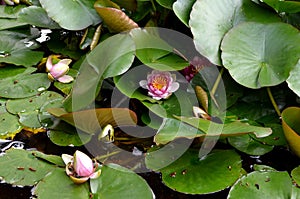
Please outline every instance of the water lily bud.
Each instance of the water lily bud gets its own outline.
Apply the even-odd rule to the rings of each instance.
[[[46,69],[48,73],[48,76],[51,81],[56,80],[63,83],[68,83],[74,80],[72,76],[66,75],[69,70],[69,64],[73,61],[70,59],[63,59],[58,61],[58,63],[54,64],[53,63],[54,55],[53,57],[52,55],[48,57],[46,64]]]
[[[164,99],[166,99],[174,92],[179,89],[179,83],[175,82],[176,78],[177,77],[169,72],[154,70],[153,70],[152,73],[147,75],[147,80],[143,80],[139,82],[140,86],[143,88],[148,89],[148,95],[157,100]]]
[[[77,150],[74,155],[74,169],[77,175],[83,177],[87,177],[91,175],[94,171],[94,165],[92,159],[91,159],[85,154]]]

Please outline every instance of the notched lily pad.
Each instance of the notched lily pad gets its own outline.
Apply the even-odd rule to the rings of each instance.
[[[287,172],[270,171],[266,172],[255,171],[239,179],[231,189],[227,198],[229,199],[233,199],[248,198],[250,195],[252,199],[270,198],[299,198],[300,189],[296,187],[292,184],[292,181]]]
[[[238,154],[231,150],[217,151],[213,151],[203,159],[198,159],[198,151],[188,150],[185,154],[168,166],[160,170],[164,184],[173,189],[179,192],[190,194],[205,194],[217,192],[222,190],[234,184],[234,183],[239,177],[241,173],[241,160]],[[146,161],[151,162],[151,157]]]

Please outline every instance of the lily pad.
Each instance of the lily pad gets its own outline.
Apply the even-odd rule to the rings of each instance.
[[[276,10],[277,12],[282,13],[282,12],[287,13],[295,13],[300,12],[300,2],[296,0],[297,1],[287,0],[283,1],[279,0],[263,0],[263,2],[267,4]]]
[[[297,64],[290,72],[288,79],[285,81],[287,82],[290,89],[294,92],[300,97],[300,78],[299,80],[298,76],[300,73],[300,58]]]
[[[177,0],[155,0],[162,6],[166,8],[171,9],[172,9],[172,7],[173,3]]]
[[[40,198],[55,198],[74,199],[78,199],[89,198],[89,188],[88,183],[77,185],[72,181],[70,179],[66,174],[65,169],[61,168],[57,168],[43,179],[42,181],[38,183],[35,190],[34,189],[34,194],[38,196]],[[59,186],[59,190],[58,192],[58,188]]]
[[[225,34],[233,27],[242,22],[248,21],[265,22],[272,22],[281,20],[277,16],[249,0],[202,0],[200,1],[196,1],[191,12],[189,24],[193,35],[196,47],[199,52],[210,60],[213,64],[218,65],[222,65],[219,48],[222,40]]]
[[[145,29],[133,29],[130,33],[135,43],[136,47],[136,55],[139,60],[144,64],[154,69],[162,71],[169,71],[180,70],[188,66],[189,62],[185,60],[177,54],[173,52],[174,47],[169,44],[158,36],[152,33],[158,30],[151,28],[147,28]]]
[[[299,123],[300,113],[300,108],[298,107],[287,107],[282,113],[282,125],[285,136],[288,143],[288,144],[293,152],[298,156],[300,157],[300,127]]]
[[[49,17],[44,9],[40,7],[36,6],[30,6],[23,9],[22,10],[19,14],[18,19],[19,22],[21,22],[33,25],[39,27],[49,28],[52,29],[57,29],[61,27]]]
[[[24,128],[19,124],[19,119],[18,117],[7,112],[3,112],[5,113],[0,113],[0,139],[12,138]]]
[[[11,149],[7,151],[6,150],[6,154],[0,157],[0,175],[6,182],[10,184],[26,186],[26,185],[30,186],[34,185],[44,178],[48,174],[55,170],[56,166],[48,163],[44,161],[39,161],[32,153],[34,152],[18,149]]]
[[[241,160],[238,154],[232,150],[214,151],[207,155],[205,158],[201,159],[198,158],[198,151],[188,150],[185,154],[168,166],[160,170],[162,174],[162,179],[165,185],[179,192],[190,194],[205,194],[217,192],[222,190],[234,184],[235,181],[239,178],[241,171]],[[151,162],[151,159],[146,160]]]
[[[300,35],[297,29],[285,23],[273,23],[267,24],[251,22],[244,23],[230,30],[226,35],[223,40],[221,48],[222,50],[222,59],[224,67],[228,69],[232,77],[241,85],[251,88],[258,88],[277,85],[283,82],[288,78],[290,70],[293,69],[298,61],[300,52],[300,47],[295,43],[300,43]],[[240,71],[248,71],[246,73]]]
[[[20,116],[19,122],[23,125],[27,127],[34,128],[38,128],[42,127],[41,122],[40,124],[39,117],[40,109],[43,105],[56,100],[60,99],[60,103],[56,104],[59,108],[62,104],[63,97],[59,94],[55,92],[49,91],[45,91],[47,92],[44,92],[40,95],[32,97],[21,99],[10,100],[6,103],[6,107],[9,112],[13,114],[18,114],[19,118]]]
[[[123,167],[119,166],[115,164],[110,164],[106,165],[103,165],[101,175],[97,180],[98,181],[98,185],[96,193],[98,194],[97,199],[113,199],[120,198],[124,199],[141,198],[150,199],[154,198],[153,194],[151,189],[144,179],[132,171]]]
[[[229,143],[238,150],[250,155],[255,155],[255,156],[259,155],[263,155],[273,150],[274,147],[269,145],[263,144],[255,140],[251,137],[248,135],[242,135],[244,136],[239,136],[229,137],[228,140]]]
[[[76,146],[81,146],[87,143],[91,140],[92,136],[91,135],[84,132],[82,132],[77,129],[69,124],[68,124],[64,122],[61,122],[54,128],[49,129],[48,133],[50,140],[55,144],[61,146],[71,146],[69,145]]]
[[[298,185],[300,185],[300,166],[299,166],[295,168],[291,171],[291,175],[293,179],[297,184]]]
[[[55,0],[51,1],[45,0],[40,0],[41,5],[45,9],[49,16],[51,18],[59,24],[62,28],[70,30],[80,30],[85,28],[91,25],[95,25],[101,22],[101,20],[99,16],[96,12],[93,6],[94,1],[84,0],[75,0],[77,1],[70,0]]]
[[[0,44],[1,48],[0,50],[1,54],[0,58],[0,62],[8,63],[28,67],[32,66],[36,64],[42,59],[43,53],[43,52],[36,51],[32,51],[32,49],[38,47],[35,41],[31,41],[27,39],[22,39],[18,38],[18,33],[11,32],[11,34],[10,35],[4,34],[5,35],[0,34]]]
[[[179,19],[187,26],[189,26],[189,24],[190,14],[193,6],[196,1],[197,0],[188,0],[190,1],[182,0],[176,0],[178,1],[174,2],[173,7],[174,12]]]
[[[227,198],[229,199],[233,199],[248,198],[250,195],[252,199],[271,198],[299,198],[300,194],[300,189],[296,187],[292,184],[292,181],[287,172],[281,172],[273,171],[263,172],[255,171],[239,179],[231,189]]]

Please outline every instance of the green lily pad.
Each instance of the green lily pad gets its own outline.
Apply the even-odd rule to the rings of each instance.
[[[49,137],[52,142],[57,145],[62,146],[71,146],[69,145],[77,146],[81,146],[87,143],[91,140],[92,136],[93,135],[87,134],[89,133],[82,132],[77,129],[69,124],[68,124],[64,122],[60,122],[55,128],[51,128],[49,131]]]
[[[35,191],[34,189],[34,194],[38,196],[38,198],[54,198],[75,199],[82,199],[89,198],[89,188],[88,183],[77,185],[66,175],[65,169],[61,168],[57,168],[48,175],[41,181],[37,184]]]
[[[300,73],[300,59],[297,64],[290,72],[288,79],[286,81],[288,84],[289,88],[299,96],[300,96],[300,78],[299,80],[298,76]]]
[[[174,2],[173,7],[174,12],[179,19],[187,26],[189,26],[190,12],[191,14],[192,7],[196,1],[197,0],[188,0],[190,1],[182,0],[176,0],[178,1]]]
[[[288,78],[290,70],[292,70],[298,61],[300,52],[300,46],[295,44],[300,43],[300,35],[298,30],[287,24],[283,23],[273,23],[267,24],[251,22],[246,22],[230,30],[226,35],[223,40],[221,48],[222,50],[222,59],[224,67],[228,69],[232,77],[241,85],[251,88],[258,88],[277,85],[284,81]],[[246,73],[240,71],[248,71]]]
[[[98,194],[97,199],[114,199],[118,198],[127,199],[137,198],[150,199],[154,198],[151,189],[144,179],[132,171],[123,167],[119,166],[115,164],[110,164],[106,165],[103,165],[101,175],[100,177],[96,179],[98,181],[98,185],[96,193]]]
[[[49,28],[52,29],[57,29],[61,27],[49,17],[44,9],[40,7],[36,6],[30,6],[23,9],[22,10],[19,14],[18,17],[18,21],[21,22],[33,25],[39,27]]]
[[[2,56],[0,56],[0,62],[8,63],[23,66],[28,67],[32,66],[36,64],[42,59],[43,53],[43,52],[36,51],[32,51],[33,48],[37,48],[39,46],[37,46],[35,41],[31,41],[27,39],[20,39],[18,33],[11,32],[10,35],[6,34],[0,34],[0,43],[1,49],[0,49]]]
[[[9,18],[14,19],[18,18],[18,14],[22,11],[22,9],[26,7],[27,6],[21,5],[13,6],[9,6],[1,5],[0,8],[0,18]]]
[[[218,151],[214,151],[207,155],[205,158],[201,159],[198,158],[198,151],[188,150],[185,154],[168,166],[160,170],[162,174],[162,179],[165,185],[176,191],[185,193],[190,194],[205,194],[217,192],[222,190],[234,184],[235,181],[239,178],[241,171],[241,160],[238,154],[231,150]],[[151,157],[149,157],[148,162],[151,162]]]
[[[300,166],[299,166],[295,168],[291,171],[291,175],[294,181],[299,185],[300,185]]]
[[[21,74],[23,75],[32,73],[36,71],[37,69],[33,67],[23,68],[25,67],[17,66],[13,66],[15,67],[10,66],[6,66],[6,67],[1,68],[0,79],[3,79],[14,76]]]
[[[44,161],[40,161],[33,155],[33,151],[29,151],[17,149],[11,149],[7,151],[6,150],[6,154],[0,157],[0,175],[6,183],[25,186],[27,185],[30,186],[34,185],[44,178],[48,174],[55,170],[56,166],[48,163]]]
[[[299,198],[300,194],[300,189],[295,187],[292,183],[292,181],[287,172],[281,172],[273,171],[263,172],[255,171],[239,179],[231,189],[227,198],[229,199],[233,199],[248,198],[250,195],[252,199],[271,198]]]
[[[131,66],[134,56],[135,47],[132,44],[131,38],[126,35],[117,34],[118,35],[110,37],[99,44],[87,57],[82,63],[80,67],[79,74],[74,84],[73,91],[64,102],[64,107],[69,111],[75,111],[83,108],[90,104],[95,99],[98,94],[100,87],[102,83],[102,75],[105,78],[118,75],[124,73]],[[111,56],[107,56],[108,53]]]
[[[265,124],[265,126],[270,127],[272,130],[272,134],[266,137],[262,138],[258,138],[254,137],[251,133],[250,135],[252,138],[260,142],[268,145],[277,146],[283,146],[287,145],[287,144],[282,127],[280,124],[272,123],[270,124]]]
[[[263,0],[263,2],[267,4],[276,10],[277,12],[282,13],[282,12],[287,13],[295,13],[300,12],[300,2],[296,0],[297,1],[285,0],[287,1],[275,0]]]
[[[94,1],[84,0],[75,0],[77,1],[69,0],[56,0],[50,1],[44,0],[40,0],[41,5],[45,9],[49,16],[51,18],[59,24],[62,28],[70,30],[80,30],[85,28],[91,25],[95,25],[101,22],[101,20],[99,16],[96,12],[93,6]]]
[[[48,88],[50,88],[49,87],[51,83],[48,79],[47,75],[45,74],[37,73],[39,74],[22,74],[0,80],[0,96],[6,98],[24,98],[28,97],[33,96],[42,92]]]
[[[248,135],[244,135],[240,136],[228,137],[228,142],[234,147],[240,151],[250,155],[263,155],[273,150],[274,147],[269,145],[263,144],[255,140]]]
[[[27,98],[11,100],[9,100],[6,104],[7,111],[13,114],[18,114],[19,118],[19,122],[23,125],[27,127],[34,128],[38,128],[42,127],[41,122],[40,124],[39,116],[41,107],[45,105],[46,104],[59,100],[59,101],[58,105],[56,102],[55,106],[57,107],[61,107],[63,98],[61,95],[55,92],[50,91],[46,91],[39,95]],[[54,108],[53,105],[52,108]]]
[[[3,112],[5,113],[0,113],[0,139],[11,138],[12,138],[24,128],[19,124],[19,119],[18,117],[7,112]]]
[[[189,24],[191,28],[192,33],[194,37],[196,48],[200,53],[206,57],[213,63],[217,65],[221,65],[222,64],[219,47],[224,36],[231,28],[242,22],[248,21],[265,22],[272,22],[280,20],[276,15],[264,9],[250,0],[202,0],[200,1],[196,1],[191,12]],[[261,32],[259,30],[257,33]]]
[[[156,0],[157,2],[158,3],[162,6],[169,9],[173,9],[172,8],[173,3],[177,0]]]
[[[144,30],[140,29],[135,29],[130,32],[130,34],[135,43],[136,47],[136,55],[139,60],[144,64],[154,69],[162,71],[169,71],[180,70],[188,66],[189,62],[185,60],[181,57],[172,51],[174,48],[165,41],[158,36],[152,33],[157,30],[152,28],[148,28]]]

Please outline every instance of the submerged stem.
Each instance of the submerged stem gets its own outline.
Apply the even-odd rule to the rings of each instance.
[[[279,117],[281,116],[281,113],[278,106],[277,105],[271,91],[270,87],[267,87],[267,92],[273,106],[276,112]]]
[[[219,74],[218,75],[218,76],[215,82],[211,91],[211,95],[214,96],[214,94],[215,94],[221,80],[222,76],[224,72],[224,68],[222,67]]]

